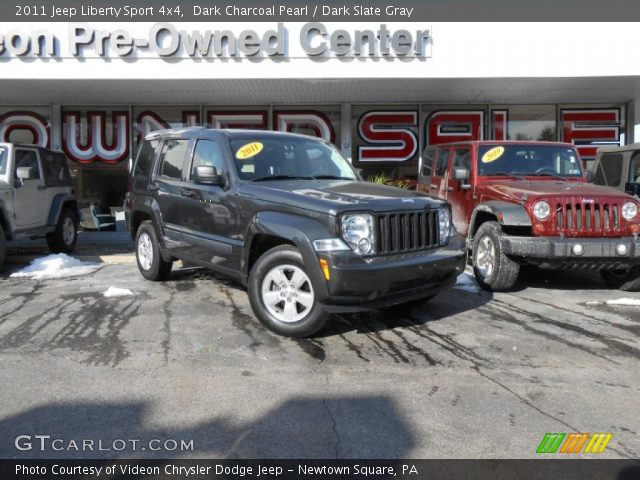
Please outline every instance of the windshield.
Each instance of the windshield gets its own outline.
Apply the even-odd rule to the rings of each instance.
[[[236,171],[241,179],[253,181],[263,181],[292,178],[307,179],[339,179],[356,180],[356,174],[347,160],[334,148],[328,144],[314,139],[290,136],[262,136],[258,134],[254,137],[244,136],[229,139]]]
[[[5,174],[7,166],[7,160],[8,156],[6,147],[0,146],[0,175],[1,175]]]
[[[578,156],[574,149],[561,146],[545,145],[532,145],[508,145],[498,146],[492,145],[479,147],[478,156],[478,174],[486,176],[502,176],[506,175],[519,176],[546,176],[569,177],[580,177],[582,173]]]

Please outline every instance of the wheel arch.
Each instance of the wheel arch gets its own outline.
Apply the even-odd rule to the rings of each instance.
[[[72,193],[60,193],[53,198],[49,212],[47,223],[49,225],[56,225],[58,221],[63,208],[68,208],[72,210],[78,220],[82,219],[81,218],[76,198]]]
[[[261,254],[277,245],[286,244],[295,246],[301,253],[307,272],[316,288],[322,288],[326,291],[321,292],[321,297],[329,293],[318,261],[318,257],[313,247],[313,239],[325,238],[334,236],[326,225],[317,220],[293,214],[278,212],[259,212],[251,221],[245,237],[245,247],[242,254],[241,265],[241,271],[248,276],[255,262]],[[257,248],[266,248],[258,256]]]
[[[479,204],[474,210],[470,224],[468,239],[472,241],[477,231],[481,225],[487,221],[497,221],[502,228],[531,228],[531,220],[529,215],[524,206],[507,202],[499,201],[490,201]]]

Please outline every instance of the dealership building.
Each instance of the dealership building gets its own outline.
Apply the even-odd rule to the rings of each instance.
[[[96,203],[105,208],[121,205],[127,188],[127,168],[142,135],[155,129],[193,125],[229,128],[253,128],[307,133],[330,140],[366,175],[383,172],[396,178],[415,178],[421,153],[427,145],[460,140],[495,139],[559,140],[576,144],[586,165],[593,159],[598,145],[640,142],[640,51],[637,46],[638,23],[457,23],[401,21],[335,22],[148,22],[0,23],[0,141],[35,143],[65,151],[81,203]]]

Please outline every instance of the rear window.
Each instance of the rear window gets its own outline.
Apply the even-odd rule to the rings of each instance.
[[[148,141],[144,140],[142,143],[138,151],[134,173],[137,175],[141,175],[148,176],[151,170],[154,157],[154,154],[159,142],[158,140],[154,140]]]

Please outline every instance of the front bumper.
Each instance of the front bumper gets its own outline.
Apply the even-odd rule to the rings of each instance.
[[[452,238],[446,246],[429,250],[411,253],[365,258],[352,254],[320,256],[328,261],[330,269],[330,280],[327,281],[328,291],[327,297],[319,300],[328,311],[355,311],[379,308],[422,298],[433,295],[453,285],[457,276],[465,269],[466,255],[462,239],[457,236]]]
[[[571,238],[549,237],[526,237],[504,236],[501,242],[504,253],[511,256],[520,258],[523,262],[545,267],[581,267],[599,269],[625,269],[640,264],[640,239],[636,237],[608,238]],[[627,254],[621,255],[616,250],[619,245],[625,245]],[[578,244],[582,246],[582,254],[574,254],[573,247]]]

